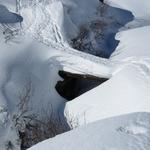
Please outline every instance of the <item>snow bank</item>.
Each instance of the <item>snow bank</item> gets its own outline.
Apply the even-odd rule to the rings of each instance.
[[[147,27],[142,27],[125,31],[117,33],[116,39],[120,41],[120,42],[114,53],[111,56],[111,60],[123,60],[129,57],[149,57],[150,55],[150,41],[149,43],[150,35],[150,26],[145,26]]]
[[[118,0],[105,0],[106,3],[113,6],[128,10],[132,12],[134,16],[134,20],[127,25],[125,29],[126,31],[119,32],[115,38],[119,41],[119,45],[111,56],[111,60],[123,60],[129,57],[145,57],[150,55],[149,51],[150,43],[149,45],[150,33],[150,18],[149,20],[150,12],[149,10],[150,6],[150,1],[148,0],[139,1],[133,0],[128,0],[124,1]]]
[[[111,56],[111,60],[120,60],[114,68],[105,61],[101,59],[97,61],[96,57],[88,56],[88,60],[84,61],[86,55],[73,51],[68,54],[65,46],[69,39],[75,37],[78,33],[80,26],[85,24],[92,20],[95,20],[98,16],[98,7],[100,4],[99,0],[69,0],[51,1],[47,5],[47,1],[40,1],[33,0],[30,5],[27,1],[23,1],[20,12],[24,19],[22,26],[22,34],[19,34],[7,44],[1,34],[0,65],[0,132],[2,133],[0,137],[0,144],[2,149],[9,140],[19,148],[18,140],[18,136],[12,121],[13,115],[18,112],[16,106],[19,101],[18,97],[22,92],[27,83],[31,81],[33,92],[30,103],[29,108],[33,113],[41,114],[43,108],[47,110],[51,103],[56,111],[64,107],[65,100],[59,96],[55,89],[56,82],[61,79],[58,75],[58,70],[61,69],[77,72],[92,73],[97,76],[112,77],[108,81],[94,89],[86,93],[67,104],[66,111],[78,120],[80,125],[106,118],[136,112],[150,112],[149,92],[150,86],[150,69],[149,50],[149,38],[150,28],[146,27],[120,32],[116,38],[121,41],[115,53]],[[77,149],[76,145],[86,150],[91,149],[97,150],[102,149],[121,149],[130,150],[132,147],[139,148],[139,141],[141,150],[148,150],[149,145],[148,141],[149,135],[149,130],[148,123],[149,113],[137,113],[133,115],[128,115],[100,121],[94,124],[76,130],[57,137],[49,141],[44,142],[38,147],[35,146],[35,149],[45,149],[51,147],[55,150],[61,148],[66,150],[69,144],[72,150]],[[128,10],[132,12],[136,18],[140,18],[145,20],[149,20],[149,7],[150,2],[146,0],[143,2],[132,0],[121,1],[121,0],[105,1],[114,6]],[[8,7],[12,11],[15,7],[15,1],[8,0],[4,2],[0,0],[0,3]],[[57,52],[58,47],[63,50]],[[8,24],[4,27],[11,28]],[[78,135],[82,135],[81,138],[77,138]],[[82,58],[77,57],[82,54]],[[72,136],[74,140],[70,142]],[[84,148],[80,145],[84,143]],[[47,46],[40,43],[48,44]],[[92,141],[90,137],[94,137]],[[138,143],[135,142],[138,138]],[[126,18],[122,20],[129,20]]]
[[[106,3],[113,6],[128,10],[132,12],[134,14],[135,18],[139,18],[147,20],[150,20],[149,15],[150,17],[150,13],[149,9],[150,5],[150,1],[148,0],[141,0],[143,1],[137,0],[139,1],[135,0],[123,0],[125,1],[121,0],[105,0],[105,4]]]
[[[129,30],[130,26],[125,28],[126,31],[121,32],[117,34],[116,39],[120,41],[120,42],[116,50],[111,56],[111,60],[119,60],[120,63],[117,64],[113,71],[112,77],[107,81],[101,85],[94,89],[67,103],[65,110],[67,112],[74,118],[78,121],[79,125],[84,125],[95,121],[99,121],[58,136],[50,140],[45,141],[35,146],[31,149],[50,149],[56,150],[60,149],[64,150],[68,149],[68,144],[70,150],[78,149],[87,150],[95,149],[93,150],[106,149],[119,149],[126,150],[135,149],[148,150],[150,146],[148,141],[149,133],[149,120],[150,104],[149,99],[150,95],[149,91],[150,87],[150,60],[148,57],[150,56],[149,49],[150,48],[149,41],[150,37],[149,36],[150,30],[149,26]],[[128,10],[133,13],[135,19],[144,20],[149,20],[149,12],[150,2],[147,0],[142,1],[130,0],[123,1],[119,0],[105,0],[106,3],[119,8]],[[79,5],[79,12],[74,11],[76,7],[76,0],[73,4],[71,1],[68,1],[63,3],[72,9],[67,11],[70,18],[73,16],[71,20],[76,27],[82,22],[82,18],[76,18],[76,13],[80,13],[77,16],[81,15],[84,18],[85,13],[83,7],[83,14],[80,10],[80,5],[82,8],[82,1]],[[91,6],[91,8],[96,4],[95,0]],[[137,26],[134,23],[132,27],[133,28]],[[145,25],[143,24],[139,24],[139,27]],[[100,120],[106,118],[111,118],[110,119]],[[92,4],[91,0],[88,4]],[[118,115],[122,116],[116,117]],[[141,113],[146,112],[148,113]]]
[[[36,145],[29,149],[30,150],[50,150],[48,149],[57,150],[89,150],[93,149],[96,150],[103,150],[101,149],[110,150],[142,150],[149,150],[150,145],[149,141],[150,135],[150,127],[149,122],[150,114],[148,113],[133,113],[135,114],[130,114],[122,116],[111,118],[104,120],[99,121],[95,123],[90,124],[84,127],[79,128],[70,132],[60,135],[52,139],[49,139]]]
[[[1,134],[0,139],[1,150],[5,149],[6,143],[10,141],[12,142],[16,150],[20,147],[18,140],[19,140],[18,134],[14,126],[15,121],[14,123],[13,116],[20,112],[19,108],[17,107],[20,102],[20,96],[24,94],[25,88],[31,83],[31,90],[32,95],[28,104],[27,110],[32,114],[35,114],[39,116],[42,115],[43,110],[47,110],[53,106],[53,112],[57,111],[63,108],[65,101],[62,97],[59,96],[55,89],[55,86],[58,80],[62,80],[61,79],[58,74],[58,71],[61,67],[55,58],[59,55],[58,51],[52,49],[42,44],[41,44],[34,40],[29,36],[18,37],[18,38],[19,44],[11,43],[9,44],[5,43],[1,43],[0,56],[0,72],[1,70],[0,79],[0,130]]]
[[[150,34],[150,27],[148,26],[146,27],[142,27],[135,29],[130,29],[126,28],[126,31],[119,32],[116,37],[120,42],[117,48],[111,57],[111,60],[116,60],[121,62],[116,65],[112,78],[96,88],[84,94],[70,102],[68,102],[66,106],[66,110],[73,116],[79,120],[79,124],[82,124],[92,122],[101,119],[114,116],[119,115],[135,112],[145,111],[150,112],[149,105],[149,98],[150,96],[149,91],[150,77],[149,79],[150,65],[150,60],[149,58],[150,54],[149,50],[150,46],[149,44]],[[129,11],[134,12],[135,17],[144,17],[141,19],[148,19],[147,16],[148,10],[149,10],[145,4],[147,4],[150,8],[149,1],[144,0],[146,1],[142,2],[137,2],[133,0],[129,1],[122,1],[117,0],[113,1],[105,1],[109,4],[111,4],[120,8],[126,9],[127,5]],[[138,16],[137,9],[142,6],[143,12],[141,11],[142,16]]]
[[[96,88],[84,94],[70,102],[68,102],[66,107],[66,111],[70,113],[72,117],[78,118],[79,122],[79,124],[82,124],[91,122],[105,118],[129,113],[134,112],[139,112],[141,111],[150,112],[150,106],[149,99],[150,95],[149,90],[149,86],[150,82],[149,73],[147,66],[143,64],[144,65],[131,64],[127,64],[121,68],[116,72],[115,73],[112,78]]]

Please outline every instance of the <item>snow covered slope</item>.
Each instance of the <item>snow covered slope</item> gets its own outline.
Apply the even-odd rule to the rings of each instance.
[[[64,108],[65,100],[59,96],[55,89],[56,82],[61,79],[58,75],[58,70],[70,71],[74,73],[91,74],[100,77],[108,77],[110,80],[70,102],[66,105],[66,111],[78,120],[80,125],[110,117],[114,118],[100,121],[96,123],[65,134],[48,141],[35,149],[45,149],[50,146],[54,149],[58,150],[58,146],[65,150],[70,143],[71,137],[75,137],[70,149],[79,149],[76,145],[80,146],[84,143],[83,149],[87,150],[112,149],[122,149],[129,150],[133,149],[148,150],[149,146],[149,127],[150,97],[149,88],[150,90],[150,70],[149,35],[150,31],[149,24],[149,14],[150,2],[147,0],[140,1],[130,0],[106,0],[107,4],[123,9],[129,10],[134,16],[134,20],[123,28],[121,29],[126,31],[119,32],[116,38],[121,41],[109,60],[104,59],[77,51],[69,46],[69,41],[78,35],[81,26],[86,24],[92,20],[96,20],[99,16],[99,7],[101,3],[97,0],[31,0],[27,0],[19,3],[19,8],[18,12],[24,19],[22,24],[0,24],[0,42],[1,46],[0,51],[0,131],[0,148],[4,150],[11,142],[16,150],[21,148],[18,133],[14,121],[14,116],[18,113],[18,107],[19,99],[30,85],[32,93],[29,104],[27,108],[31,113],[41,114],[43,108],[49,111],[49,104],[53,105],[55,112]],[[15,0],[0,0],[0,4],[7,6],[8,10],[14,12],[18,6]],[[114,116],[127,114],[134,113],[136,114],[117,117]],[[89,138],[94,137],[93,133],[95,137],[90,143]],[[110,22],[116,20],[110,17]],[[81,139],[76,138],[81,133]],[[129,20],[122,17],[121,20]],[[122,24],[117,20],[116,24]],[[136,113],[134,112],[148,112],[146,113]],[[116,13],[116,10],[111,13]],[[104,21],[106,19],[100,18]],[[100,134],[97,134],[99,130]]]
[[[111,75],[111,63],[107,60],[103,59],[79,52],[65,45],[65,40],[64,40],[67,36],[63,28],[64,27],[68,27],[62,25],[64,20],[63,15],[64,10],[62,2],[58,1],[50,1],[50,4],[45,1],[37,1],[35,0],[29,5],[31,1],[23,1],[20,12],[24,19],[22,25],[18,24],[0,24],[0,46],[1,44],[0,53],[0,120],[0,149],[5,150],[7,145],[12,144],[16,150],[20,148],[20,141],[18,132],[15,125],[15,116],[27,110],[17,108],[20,102],[20,98],[26,94],[27,88],[31,90],[30,100],[25,109],[27,109],[29,113],[34,114],[38,116],[42,115],[43,109],[48,111],[52,104],[54,112],[64,108],[65,100],[59,96],[55,89],[55,86],[58,80],[62,80],[61,79],[58,74],[58,70],[62,69],[74,71],[79,73],[80,72],[88,74],[92,74],[110,77]],[[6,1],[0,1],[0,5],[1,4],[8,7],[6,8],[14,12],[16,5],[15,1],[8,0]],[[56,6],[59,10],[54,13],[54,12]],[[95,1],[93,10],[97,2],[99,1]],[[63,34],[64,39],[60,38]],[[58,19],[62,16],[62,20]],[[84,5],[81,6],[87,11],[84,7]],[[91,70],[92,66],[95,69]],[[70,23],[67,25],[71,27]],[[91,15],[96,12],[94,11]],[[81,63],[83,64],[81,67]]]
[[[79,124],[81,124],[92,122],[101,119],[118,115],[120,115],[128,113],[144,111],[146,112],[150,112],[150,101],[149,99],[150,95],[149,91],[150,87],[150,71],[147,65],[149,66],[150,62],[145,61],[145,64],[138,64],[134,63],[130,64],[131,63],[127,64],[115,73],[112,78],[101,85],[90,91],[84,94],[70,102],[67,103],[67,106],[66,111],[70,112],[71,116],[78,118]]]
[[[106,3],[113,6],[128,10],[132,12],[136,19],[137,18],[138,18],[146,20],[150,20],[149,16],[150,14],[149,8],[150,6],[150,1],[148,0],[141,0],[143,1],[139,0],[138,1],[136,0],[123,0],[125,1],[121,0],[104,0],[105,2]]]
[[[64,0],[62,1],[30,1],[22,2],[21,7],[20,14],[24,17],[24,21],[22,25],[23,27],[23,31],[32,35],[36,39],[40,42],[45,44],[48,46],[63,52],[68,56],[69,53],[69,58],[62,56],[60,63],[63,65],[65,70],[74,70],[74,72],[92,74],[94,75],[94,73],[102,77],[103,76],[108,77],[106,76],[111,76],[111,71],[110,67],[113,67],[113,62],[111,62],[106,59],[101,58],[88,54],[76,50],[70,47],[69,43],[71,39],[76,37],[79,31],[80,26],[85,24],[97,18],[98,14],[97,9],[100,4],[98,0],[90,1],[81,0],[79,5],[79,1],[70,1]],[[79,63],[85,60],[85,65],[81,67]],[[95,68],[93,71],[87,68]],[[75,60],[79,60],[77,64]],[[89,67],[91,63],[93,67]],[[66,65],[68,64],[75,64],[73,65]],[[57,11],[54,10],[57,8]],[[62,63],[62,59],[64,63]]]
[[[98,150],[149,150],[150,145],[149,141],[150,135],[150,126],[149,122],[150,114],[148,113],[133,113],[135,114],[130,114],[122,116],[107,119],[99,121],[95,123],[89,124],[88,126],[79,128],[67,133],[63,134],[52,139],[47,140],[36,145],[29,149],[30,150],[51,150],[49,149],[56,150],[92,150],[90,149]]]
[[[121,32],[117,34],[116,39],[120,41],[120,42],[115,52],[111,55],[111,60],[115,60],[120,61],[113,70],[112,77],[107,81],[101,85],[94,89],[67,103],[66,110],[72,116],[77,119],[79,125],[89,124],[70,132],[61,135],[43,142],[30,149],[35,150],[49,149],[50,148],[56,150],[60,149],[64,150],[68,149],[74,150],[78,149],[87,150],[95,149],[94,150],[106,149],[117,150],[149,150],[150,146],[149,141],[150,132],[149,130],[150,94],[149,92],[150,88],[150,53],[149,51],[150,47],[149,42],[150,36],[149,25],[149,20],[150,12],[149,14],[150,4],[149,0],[138,1],[136,0],[105,0],[106,3],[119,8],[128,10],[134,14],[134,20],[121,30],[127,30]],[[102,120],[104,118],[108,119]],[[94,121],[98,122],[92,123]],[[119,115],[119,117],[115,117]]]
[[[139,58],[144,57],[150,57],[150,41],[149,43],[150,37],[150,26],[145,26],[147,27],[142,27],[125,31],[121,32],[117,34],[116,39],[120,41],[120,42],[114,53],[111,56],[111,60],[123,60],[128,58],[129,57],[135,57]]]
[[[36,38],[40,38],[40,40],[43,40],[48,43],[58,43],[62,45],[67,45],[67,42],[72,38],[76,37],[79,31],[79,27],[84,24],[97,17],[97,9],[99,5],[99,1],[97,0],[89,1],[91,0],[82,0],[79,2],[78,0],[72,1],[73,0],[68,0],[40,1],[34,0],[30,1],[28,0],[26,1],[22,1],[21,4],[21,8],[20,12],[24,18],[23,28],[25,28],[25,31],[28,32],[32,33]]]
[[[143,21],[138,28],[136,23],[133,20],[132,28],[130,25],[125,30],[118,33],[116,39],[120,41],[118,46],[115,51],[111,56],[110,60],[115,61],[113,60],[121,61],[116,66],[113,71],[112,77],[107,81],[101,85],[94,89],[84,94],[70,102],[67,103],[66,110],[79,119],[79,124],[84,124],[86,119],[86,123],[95,121],[100,119],[133,112],[138,112],[143,111],[150,112],[150,104],[149,100],[150,94],[149,95],[150,83],[150,50],[149,52],[150,47],[149,43],[150,35],[150,29],[147,23],[145,27],[144,26]],[[109,1],[108,5],[109,3],[120,8],[127,9],[132,12],[137,12],[138,14],[138,7],[141,7],[143,15],[140,16],[142,20],[147,20],[147,12],[149,12],[147,8],[149,1],[137,2],[133,0],[127,1],[121,1],[117,0],[115,1]],[[139,16],[135,13],[135,19]],[[147,4],[147,6],[144,5]]]
[[[20,146],[18,142],[18,135],[14,125],[15,123],[14,116],[20,113],[24,110],[24,108],[20,110],[18,105],[21,101],[21,97],[26,93],[27,88],[29,88],[31,93],[29,103],[27,103],[26,109],[32,114],[42,115],[43,109],[48,109],[52,104],[54,110],[58,110],[64,105],[65,101],[62,97],[59,96],[55,89],[55,86],[58,80],[62,80],[61,79],[58,74],[58,70],[62,67],[56,62],[58,61],[54,62],[55,58],[59,53],[55,50],[50,51],[48,47],[33,40],[28,37],[24,36],[20,44],[14,44],[8,45],[6,44],[0,45],[4,48],[0,50],[1,55],[0,56],[0,68],[1,72],[0,77],[0,89],[1,87],[0,94],[0,132],[4,134],[0,134],[0,141],[1,149],[3,150],[6,143],[10,141],[13,143],[16,150],[19,149]],[[51,59],[53,60],[53,64],[51,63]]]

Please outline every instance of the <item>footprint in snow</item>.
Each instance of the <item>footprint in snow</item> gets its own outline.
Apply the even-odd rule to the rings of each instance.
[[[146,134],[148,132],[147,129],[147,128],[141,126],[135,125],[132,125],[124,127],[120,127],[116,130],[119,132],[120,132],[132,135],[137,135]]]

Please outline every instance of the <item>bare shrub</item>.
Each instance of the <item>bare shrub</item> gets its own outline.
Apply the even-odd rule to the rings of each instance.
[[[17,106],[18,111],[17,112],[13,117],[14,123],[18,131],[19,137],[21,140],[21,149],[24,150],[39,142],[49,138],[51,138],[57,135],[68,131],[76,127],[77,127],[77,123],[75,123],[75,119],[72,118],[74,117],[70,117],[67,113],[65,118],[62,112],[54,112],[54,110],[52,104],[47,105],[47,108],[43,109],[39,112],[42,112],[39,114],[35,114],[30,111],[28,106],[33,93],[32,84],[30,80],[25,86],[23,92],[22,91],[19,95],[19,102]]]
[[[17,112],[13,115],[13,119],[15,127],[20,131],[23,131],[27,122],[30,122],[31,119],[27,116],[30,116],[28,108],[29,102],[32,95],[32,84],[30,80],[29,80],[25,86],[24,87],[23,91],[19,93],[19,103],[17,105]]]
[[[63,116],[63,115],[58,112],[59,113],[55,113],[53,110],[53,106],[51,104],[48,110],[47,108],[45,111],[42,111],[42,117],[38,118],[39,115],[35,116],[28,116],[28,120],[30,117],[30,122],[26,122],[25,128],[24,132],[21,132],[19,133],[22,140],[22,149],[26,149],[33,145],[46,139],[51,138],[57,135],[68,131],[76,127],[77,127],[78,124],[75,121],[75,119],[69,117],[69,120]]]
[[[72,39],[72,43],[71,43],[73,47],[74,48],[79,50],[83,49],[83,41],[88,37],[89,31],[88,27],[87,27],[84,25],[83,24],[80,28],[79,34],[76,38]]]
[[[5,145],[6,150],[14,150],[14,146],[11,141],[8,141]]]

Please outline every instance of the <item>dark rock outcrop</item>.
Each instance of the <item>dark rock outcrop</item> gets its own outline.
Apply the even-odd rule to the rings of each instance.
[[[65,80],[61,81],[58,81],[58,82],[55,87],[58,93],[63,97],[68,100],[71,100],[92,89],[97,86],[108,80],[109,79],[103,78],[97,78],[99,77],[89,75],[75,74],[68,72],[63,71],[59,71],[59,75]]]

